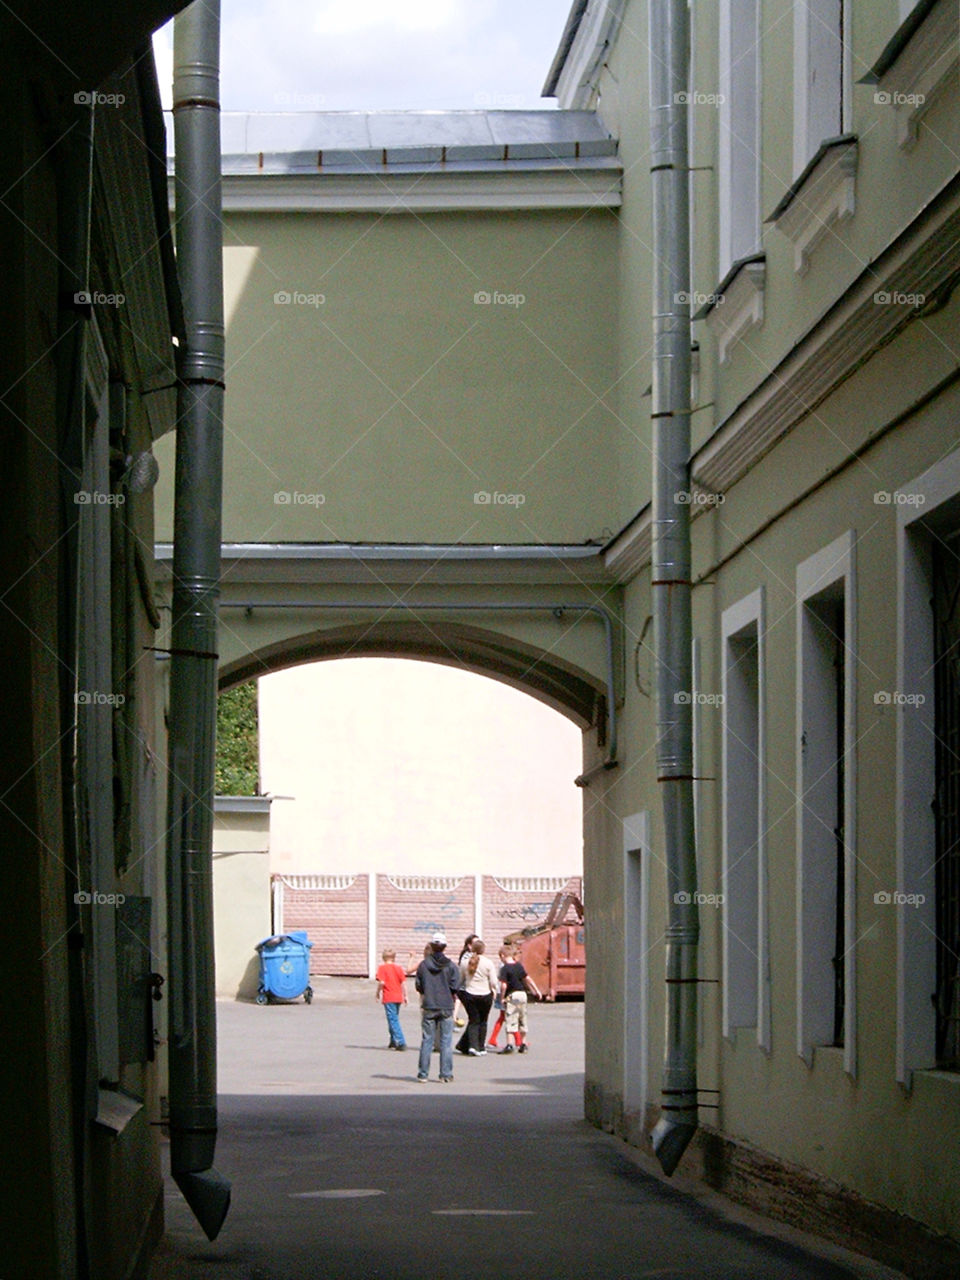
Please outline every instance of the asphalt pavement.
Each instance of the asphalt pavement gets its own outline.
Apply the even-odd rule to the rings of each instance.
[[[435,1054],[428,1084],[416,1082],[419,1019],[412,1003],[402,1012],[408,1051],[390,1051],[384,1014],[373,998],[374,983],[358,979],[319,979],[311,1006],[218,1003],[220,1123],[216,1168],[233,1182],[232,1207],[217,1241],[207,1242],[172,1182],[166,1182],[166,1233],[148,1280],[539,1280],[888,1280],[897,1273],[747,1212],[689,1182],[663,1179],[652,1160],[582,1120],[583,1064],[583,1007],[580,1003],[530,1004],[530,1052],[470,1058],[454,1054],[455,1082],[441,1085]]]

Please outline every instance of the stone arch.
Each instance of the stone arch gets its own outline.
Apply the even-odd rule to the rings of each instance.
[[[448,620],[408,620],[382,619],[311,630],[272,642],[221,664],[218,677],[221,691],[270,672],[310,662],[348,657],[396,657],[440,663],[494,678],[534,697],[568,717],[584,731],[597,727],[599,747],[605,744],[607,705],[605,685],[595,676],[542,649],[496,631]]]

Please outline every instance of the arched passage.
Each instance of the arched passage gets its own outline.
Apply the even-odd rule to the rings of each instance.
[[[454,666],[502,681],[544,702],[569,717],[584,731],[597,728],[596,746],[603,747],[608,740],[609,682],[543,648],[506,633],[448,619],[418,619],[373,619],[292,634],[270,640],[231,658],[226,652],[219,676],[221,689],[294,665],[320,660],[368,656],[412,658]],[[242,621],[230,615],[229,632],[235,640],[246,641],[248,630]],[[255,632],[249,636],[254,643],[259,638]]]

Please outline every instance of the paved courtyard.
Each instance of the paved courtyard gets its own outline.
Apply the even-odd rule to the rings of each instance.
[[[385,1018],[366,980],[320,979],[313,1004],[263,1007],[231,1002],[218,1004],[221,1100],[217,1169],[233,1181],[233,1205],[217,1242],[207,1243],[172,1182],[166,1196],[167,1233],[149,1280],[470,1280],[488,1276],[503,1280],[697,1280],[880,1280],[897,1274],[731,1207],[718,1197],[658,1176],[651,1162],[582,1120],[583,1005],[531,1005],[530,1053],[454,1059],[454,1084],[440,1085],[435,1055],[428,1085],[415,1082],[418,1016],[412,1004],[403,1013],[409,1050],[388,1051]]]

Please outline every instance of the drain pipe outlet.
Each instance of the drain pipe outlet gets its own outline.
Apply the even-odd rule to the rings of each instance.
[[[179,346],[169,729],[168,853],[167,864],[169,976],[169,1122],[172,1175],[208,1238],[216,1238],[230,1205],[230,1184],[212,1168],[217,1133],[216,1048],[212,889],[212,842],[217,676],[217,609],[220,563],[224,365],[219,88],[220,0],[196,0],[174,20],[174,103],[177,266],[183,300],[186,339]]]
[[[690,447],[689,174],[687,144],[687,94],[689,27],[687,0],[650,0],[650,97],[653,224],[653,483],[652,604],[656,666],[657,769],[663,804],[667,890],[665,1058],[660,1119],[650,1136],[663,1171],[671,1175],[697,1128],[697,954],[699,935],[693,796],[690,530],[689,503],[682,500],[690,491]]]

